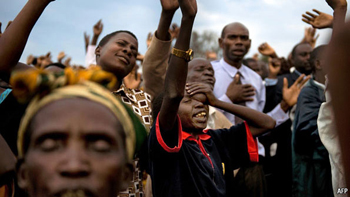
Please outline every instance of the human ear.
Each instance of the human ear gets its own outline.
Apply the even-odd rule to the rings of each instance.
[[[248,52],[251,46],[251,39],[249,39],[249,44],[247,48],[247,50]]]
[[[131,180],[132,180],[134,168],[132,164],[129,162],[127,162],[124,167],[124,170],[122,172],[122,181],[120,185],[121,189],[121,191],[123,191],[127,189]]]
[[[18,186],[22,189],[27,190],[28,188],[29,183],[27,169],[26,170],[26,165],[24,161],[24,159],[18,159],[16,166],[17,172],[17,178]]]
[[[318,70],[322,70],[321,63],[321,61],[319,60],[315,60],[315,68]]]
[[[223,40],[224,39],[220,38],[218,40],[220,48],[223,48]]]
[[[101,48],[99,45],[98,48],[97,46],[95,50],[95,54],[98,58],[100,56]]]

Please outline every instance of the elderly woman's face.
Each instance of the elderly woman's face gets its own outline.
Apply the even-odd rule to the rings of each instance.
[[[106,197],[111,196],[115,197],[121,189],[124,189],[128,183],[128,177],[130,170],[128,167],[127,158],[121,133],[122,126],[112,112],[106,107],[98,103],[84,99],[76,98],[55,101],[42,108],[33,118],[30,127],[32,132],[28,149],[24,157],[24,161],[19,170],[19,186],[27,190],[31,196],[78,196],[101,196]]]

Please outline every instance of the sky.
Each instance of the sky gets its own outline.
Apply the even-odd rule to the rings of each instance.
[[[139,52],[143,55],[146,51],[146,43],[147,33],[156,31],[161,11],[160,0],[56,0],[49,4],[34,27],[31,33],[20,61],[25,62],[28,55],[32,54],[36,56],[43,55],[50,51],[55,61],[59,51],[63,51],[72,59],[71,64],[84,64],[85,55],[84,42],[84,31],[92,37],[92,26],[101,18],[104,26],[100,39],[107,34],[117,30],[129,30],[137,36],[139,41]],[[258,51],[257,47],[264,42],[268,42],[276,51],[279,56],[287,56],[295,44],[303,38],[305,28],[310,26],[301,21],[301,15],[306,11],[310,11],[314,8],[329,14],[334,13],[324,0],[209,0],[197,0],[198,10],[193,30],[200,32],[207,30],[215,32],[219,36],[222,29],[226,24],[233,22],[241,22],[249,28],[252,45],[247,57],[251,56]],[[3,24],[2,31],[9,20],[13,20],[28,0],[0,0],[0,20]],[[317,30],[320,35],[316,45],[327,44],[331,33],[331,29]],[[180,25],[181,13],[179,9],[172,21]]]

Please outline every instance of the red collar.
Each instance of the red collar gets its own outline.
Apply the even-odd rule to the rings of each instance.
[[[197,141],[195,137],[192,135],[184,131],[182,131],[182,139],[185,140]],[[208,129],[203,130],[203,133],[197,135],[199,140],[207,140],[211,138],[211,136],[205,133],[209,132],[208,131]]]

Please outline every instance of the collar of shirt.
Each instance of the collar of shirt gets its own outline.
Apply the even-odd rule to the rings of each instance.
[[[318,82],[314,79],[314,76],[312,76],[311,80],[310,78],[310,83],[314,83],[315,85],[323,90],[325,90],[326,86],[325,85]]]
[[[301,73],[297,70],[295,68],[294,72],[299,76],[302,74],[303,73]]]
[[[246,75],[246,70],[245,65],[242,64],[240,68],[238,69],[235,67],[231,65],[224,61],[223,57],[220,61],[221,65],[223,65],[223,68],[233,79],[234,77],[237,73],[239,71],[241,73],[241,77],[244,79],[247,74]]]
[[[135,96],[135,92],[132,91],[141,91],[139,90],[135,90],[127,88],[123,83],[122,83],[119,89],[118,90],[113,92],[114,94],[118,94],[124,96],[126,96],[129,100],[130,101],[134,103],[138,102],[137,101],[136,97]]]
[[[188,140],[197,142],[197,144],[199,140],[207,140],[211,138],[211,136],[205,133],[209,132],[208,131],[208,129],[204,129],[206,130],[203,130],[203,133],[196,135],[198,136],[198,140],[197,141],[196,137],[186,132],[182,131],[182,137],[184,140]]]
[[[214,115],[216,113],[216,109],[214,107],[210,106],[209,107],[209,117]]]

